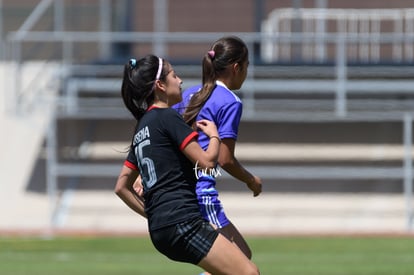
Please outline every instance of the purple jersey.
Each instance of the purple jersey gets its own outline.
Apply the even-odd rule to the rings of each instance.
[[[196,120],[204,119],[212,121],[216,124],[220,138],[223,139],[228,138],[236,140],[238,135],[238,129],[242,113],[242,103],[239,97],[230,90],[221,82],[217,80],[216,85],[209,98],[205,103],[197,117]],[[216,182],[214,177],[202,175],[198,177],[196,190],[201,213],[208,220],[220,228],[225,226],[230,223],[225,214],[220,201],[218,197],[218,193],[215,187]],[[178,112],[183,113],[192,96],[201,89],[201,85],[197,85],[186,89],[183,94],[183,101],[173,106]],[[209,144],[209,138],[200,130],[199,135],[198,142],[205,151]]]
[[[222,139],[229,138],[236,140],[238,135],[238,129],[242,113],[242,103],[239,97],[230,90],[221,82],[217,80],[217,84],[208,100],[206,102],[198,115],[196,120],[204,119],[212,121],[216,124],[220,138]],[[173,106],[178,111],[182,114],[188,104],[191,97],[201,89],[201,85],[197,85],[189,88],[183,92],[183,101]],[[198,142],[203,149],[207,149],[209,142],[209,138],[200,130]]]

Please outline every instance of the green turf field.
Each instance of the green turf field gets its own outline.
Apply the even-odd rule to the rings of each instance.
[[[155,250],[147,237],[133,237],[129,238],[111,237],[90,238],[92,237],[43,239],[31,238],[0,238],[0,275],[87,275],[128,274],[163,275],[167,274],[186,275],[196,275],[200,272],[199,268],[191,265],[173,262],[161,255]],[[248,241],[252,248],[254,256],[254,262],[259,266],[262,275],[308,275],[334,275],[338,274],[345,275],[395,275],[414,275],[414,237],[404,237],[289,237],[257,238],[249,237]]]

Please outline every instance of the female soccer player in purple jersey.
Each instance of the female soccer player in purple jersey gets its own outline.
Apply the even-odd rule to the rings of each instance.
[[[222,142],[220,149],[218,161],[220,167],[237,179],[245,183],[252,192],[254,196],[258,196],[262,190],[261,179],[247,171],[236,158],[234,153],[242,111],[242,101],[231,91],[240,89],[247,76],[248,58],[248,49],[244,42],[237,37],[222,37],[216,41],[205,55],[202,64],[202,85],[189,88],[183,93],[183,101],[173,107],[183,114],[184,121],[193,126],[196,120],[205,119],[215,122]],[[230,240],[235,242],[247,257],[251,258],[251,251],[247,243],[237,229],[226,216],[216,189],[216,180],[213,176],[202,173],[198,175],[197,190],[198,201],[203,216],[218,227],[218,231]],[[203,150],[208,147],[209,137],[200,131],[198,141]]]
[[[147,218],[150,237],[156,249],[172,260],[194,264],[213,274],[234,274],[255,275],[259,274],[257,267],[235,246],[226,238],[217,232],[210,223],[201,216],[195,190],[197,181],[193,168],[196,164],[206,171],[215,167],[217,160],[221,141],[214,123],[207,120],[197,120],[194,125],[198,129],[210,140],[204,151],[196,141],[199,134],[190,127],[177,112],[170,107],[182,100],[181,91],[181,80],[175,73],[171,65],[161,58],[151,55],[138,60],[132,59],[125,66],[121,92],[125,105],[137,121],[129,152],[117,180],[115,192],[129,207]],[[142,178],[143,196],[145,203],[137,198],[133,186],[139,174]]]

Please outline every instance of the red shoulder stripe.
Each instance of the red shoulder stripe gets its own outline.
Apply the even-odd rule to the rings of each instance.
[[[198,133],[194,131],[195,132],[190,133],[183,141],[180,146],[180,150],[182,151],[188,144],[192,139],[198,137]]]
[[[124,165],[131,169],[138,171],[139,171],[138,167],[134,164],[127,160],[125,160]]]

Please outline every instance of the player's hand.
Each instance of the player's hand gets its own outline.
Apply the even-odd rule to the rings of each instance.
[[[196,126],[201,130],[209,137],[214,136],[218,136],[217,128],[214,122],[207,120],[200,120],[196,122]]]
[[[133,185],[133,188],[136,193],[139,196],[137,197],[143,198],[143,189],[141,176],[139,175],[135,181]]]
[[[261,178],[257,177],[258,176],[253,176],[254,181],[247,183],[248,188],[253,192],[254,197],[258,196],[262,191],[262,185]]]

